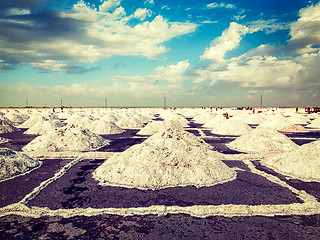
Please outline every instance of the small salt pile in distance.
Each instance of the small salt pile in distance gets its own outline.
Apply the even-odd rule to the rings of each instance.
[[[6,119],[6,117],[1,117],[0,120],[0,133],[9,133],[19,131],[19,129],[13,126],[10,120]]]
[[[176,120],[166,120],[162,121],[152,121],[150,122],[143,128],[138,132],[136,133],[139,135],[152,135],[158,132],[162,132],[168,129],[174,129],[183,130],[183,127],[180,121]]]
[[[278,130],[283,128],[292,125],[292,122],[287,119],[287,118],[280,114],[276,114],[276,115],[269,116],[266,120],[262,122],[259,126],[263,127],[267,127],[272,128]]]
[[[23,123],[17,126],[19,128],[30,128],[36,124],[36,123],[43,122],[47,121],[48,119],[40,115],[35,115],[33,116],[32,116],[27,120]]]
[[[58,128],[60,128],[64,126],[64,124],[59,120],[47,120],[43,121],[39,121],[39,122],[35,124],[26,131],[23,133],[26,134],[41,135],[52,131]]]
[[[271,128],[265,127],[260,127],[260,126],[253,130],[249,133],[241,136],[236,139],[228,144],[226,145],[231,149],[244,152],[261,153],[278,153],[295,150],[299,146],[296,144],[286,136],[280,133],[276,130]]]
[[[116,134],[123,133],[124,131],[122,128],[118,127],[115,123],[111,122],[107,122],[103,120],[99,119],[101,120],[96,120],[90,123],[87,127],[89,130],[95,133],[100,134],[106,134],[104,135],[111,134]]]
[[[263,160],[262,163],[267,166],[282,174],[287,175],[294,178],[297,178],[303,181],[315,181],[320,182],[320,140],[305,144],[292,151],[280,154]]]
[[[185,186],[191,185],[197,187],[210,186],[234,180],[236,177],[236,172],[221,161],[223,154],[209,150],[212,147],[194,135],[184,131],[170,129],[166,131],[154,134],[141,144],[133,146],[121,153],[117,153],[111,157],[95,170],[93,174],[94,178],[99,181],[101,185],[127,187],[127,188],[150,189],[156,190],[170,187]]]
[[[319,129],[320,127],[320,118],[315,118],[317,119],[312,120],[310,124],[306,126],[311,128],[315,128]]]
[[[304,127],[300,125],[291,125],[289,126],[278,130],[279,132],[288,133],[305,133],[310,132],[309,130]]]
[[[12,110],[14,111],[10,111],[3,116],[7,118],[13,123],[14,126],[17,126],[21,124],[26,121],[29,117],[25,115],[20,113],[16,110]]]
[[[93,151],[98,149],[110,143],[109,141],[94,133],[93,133],[87,129],[82,128],[73,126],[67,126],[65,127],[59,128],[50,132],[46,133],[41,136],[37,137],[24,147],[21,149],[24,151],[32,151],[39,152],[37,151],[51,152],[74,151],[78,152],[81,151]]]
[[[24,154],[20,152],[16,152],[11,150],[7,148],[0,148],[0,180],[4,180],[12,177],[16,175],[22,174],[32,169],[40,166],[40,162],[31,158]]]
[[[72,126],[85,127],[85,128],[89,125],[95,120],[93,117],[84,115],[76,114],[75,114],[71,116],[65,121],[69,126],[74,125]]]
[[[138,129],[144,127],[144,121],[138,118],[133,116],[134,117],[124,117],[120,118],[120,120],[116,122],[116,125],[124,129]]]
[[[180,124],[184,127],[189,127],[189,121],[185,118],[182,116],[172,112],[168,110],[164,110],[160,113],[160,117],[164,119],[165,120],[169,121],[173,121],[180,122]]]
[[[310,123],[310,119],[302,115],[297,113],[294,113],[290,115],[287,119],[289,121],[293,124],[295,124],[306,125]]]
[[[238,120],[229,119],[227,120],[223,121],[219,124],[212,126],[213,129],[211,131],[212,133],[222,135],[235,135],[237,136],[247,134],[251,132],[253,130],[252,129],[249,125],[242,121]]]

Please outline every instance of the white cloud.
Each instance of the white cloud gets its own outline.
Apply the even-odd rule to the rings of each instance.
[[[288,27],[290,27],[288,23],[279,23],[276,19],[264,20],[260,20],[262,19],[258,20],[252,21],[248,23],[248,27],[249,27],[251,32],[262,31],[266,31],[267,34],[273,33],[279,30],[285,30],[290,28]]]
[[[7,30],[13,32],[8,36],[16,36],[15,31],[18,31],[20,35],[24,35],[30,39],[22,42],[18,41],[13,43],[8,37],[0,37],[1,44],[0,49],[3,56],[2,60],[6,60],[5,56],[13,62],[28,64],[33,67],[46,70],[51,67],[51,71],[59,71],[65,69],[61,64],[73,65],[77,63],[93,62],[104,58],[108,58],[114,56],[140,56],[152,59],[156,59],[158,55],[163,54],[169,50],[163,44],[172,38],[193,32],[197,27],[197,25],[189,22],[171,22],[158,15],[150,21],[144,21],[145,17],[151,16],[151,11],[146,9],[137,9],[132,16],[127,16],[124,8],[119,5],[121,0],[111,0],[105,1],[96,9],[83,1],[76,3],[71,10],[67,12],[55,12],[53,21],[56,22],[60,21],[67,25],[63,28],[56,28],[54,33],[48,34],[48,29],[39,27],[44,24],[38,20],[33,20],[34,26],[25,30],[25,35],[22,28],[16,28],[16,26]],[[133,17],[137,17],[140,21],[133,26],[127,22]]]
[[[143,20],[148,16],[149,18],[152,14],[152,11],[145,8],[144,9],[140,8],[138,8],[133,15],[133,18],[137,18],[138,19]]]
[[[320,40],[320,2],[315,5],[312,5],[308,7],[304,8],[299,11],[299,19],[295,22],[291,24],[290,29],[290,34],[291,38],[289,41],[288,45],[299,53],[306,53],[315,52],[319,50]]]
[[[100,1],[103,3],[99,6],[99,10],[102,12],[106,12],[120,5],[120,4],[122,0],[109,0],[105,1]]]
[[[17,8],[11,8],[6,14],[7,16],[16,15],[28,15],[30,14],[30,10],[29,9]]]
[[[235,9],[236,7],[236,6],[232,4],[222,3],[224,2],[220,3],[214,3],[216,2],[205,5],[208,6],[206,7],[210,9],[215,8],[220,8]]]
[[[143,76],[115,76],[111,78],[112,80],[117,81],[122,81],[134,83],[145,83],[154,84],[158,82],[162,82],[165,86],[171,85],[175,85],[181,83],[185,78],[185,74],[188,69],[190,66],[190,64],[188,60],[184,61],[182,61],[176,64],[177,65],[161,66],[154,69],[152,74],[150,74]]]
[[[248,33],[249,32],[249,28],[243,25],[238,24],[234,22],[231,22],[229,28],[224,31],[221,36],[215,39],[211,42],[211,46],[205,50],[205,52],[201,57],[201,59],[209,59],[216,62],[221,63],[225,62],[224,56],[226,52],[232,50],[238,46],[244,35]]]

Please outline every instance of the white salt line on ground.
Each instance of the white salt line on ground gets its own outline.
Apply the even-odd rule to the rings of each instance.
[[[62,169],[51,178],[50,178],[43,182],[30,193],[25,196],[19,203],[24,204],[28,204],[28,202],[35,198],[38,194],[50,184],[64,175],[71,167],[85,159],[81,158],[77,158],[63,167],[62,168]]]
[[[306,203],[310,202],[314,202],[319,203],[315,197],[309,194],[302,190],[301,191],[296,189],[289,185],[285,182],[281,180],[277,177],[273,175],[266,173],[255,168],[252,162],[248,160],[244,160],[243,162],[248,166],[251,171],[252,172],[257,174],[269,180],[270,181],[275,183],[283,187],[285,187],[287,188],[295,194],[303,201]]]

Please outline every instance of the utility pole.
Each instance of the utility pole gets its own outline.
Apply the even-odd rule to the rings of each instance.
[[[164,108],[166,108],[166,97],[164,97]]]
[[[62,104],[62,98],[61,101],[61,109],[63,105]]]
[[[26,107],[28,107],[28,99],[26,99]]]
[[[107,108],[107,98],[105,98],[105,108]]]
[[[262,110],[263,103],[262,105],[262,94],[261,96],[261,100],[260,105]]]

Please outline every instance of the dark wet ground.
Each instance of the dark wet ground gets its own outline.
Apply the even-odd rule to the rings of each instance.
[[[28,129],[21,129],[20,131],[11,133],[6,133],[0,134],[0,137],[10,139],[10,141],[6,143],[0,144],[0,147],[6,147],[11,149],[12,150],[17,151],[21,151],[21,147],[22,148],[39,135],[22,134]]]
[[[11,215],[0,218],[0,239],[165,239],[320,239],[320,215],[306,216],[248,217],[222,217],[216,216],[202,219],[183,214],[159,216],[152,215],[128,217],[109,215],[102,215],[90,217],[79,216],[71,218],[54,217],[32,218]],[[300,201],[292,192],[273,183],[258,175],[251,173],[242,161],[224,161],[228,166],[241,168],[246,171],[238,171],[238,178],[231,182],[210,187],[199,188],[191,187],[184,187],[170,188],[157,191],[146,191],[116,187],[101,187],[90,175],[104,160],[88,159],[75,165],[61,178],[47,187],[33,200],[29,204],[33,206],[41,206],[53,209],[61,208],[90,207],[130,207],[149,206],[154,204],[188,206],[196,204],[249,204],[253,205],[266,204],[286,204]],[[65,160],[45,160],[42,167],[26,175],[0,183],[0,207],[19,201],[28,193],[41,182],[49,178],[69,161]],[[126,130],[126,133],[102,136],[112,141],[110,145],[100,150],[120,152],[135,144],[142,143],[148,136],[136,136],[137,130]],[[227,148],[225,145],[237,137],[214,135],[208,130],[201,129],[201,124],[195,124],[191,122],[186,130],[200,136],[199,132],[190,128],[200,128],[207,136],[216,137],[203,139],[217,150],[224,153],[233,154],[240,153]],[[260,165],[259,161],[254,161],[255,166],[259,169],[277,176],[299,190],[304,190],[319,199],[320,195],[320,183],[307,183],[293,179],[289,180],[265,167]],[[14,150],[18,150],[37,136],[24,135],[20,132],[0,136],[12,139],[11,143],[4,145]],[[292,135],[288,137],[299,138],[300,144],[306,143],[311,140],[302,138],[320,137],[316,133],[310,134]]]
[[[160,216],[151,215],[141,216],[132,216],[128,217],[104,214],[102,215],[89,217],[83,216],[78,216],[70,218],[54,217],[31,218],[11,215],[0,218],[0,235],[1,239],[23,240],[36,239],[93,239],[97,240],[108,239],[168,239],[172,240],[191,239],[215,239],[219,240],[242,239],[256,240],[259,239],[274,239],[281,240],[285,239],[296,240],[316,240],[320,239],[320,215],[302,216],[285,216],[265,217],[261,216],[247,217],[228,217],[216,216],[205,218],[198,218],[183,214]]]
[[[131,189],[119,187],[101,186],[97,181],[92,178],[92,172],[104,162],[100,160],[83,161],[72,168],[62,177],[47,187],[33,200],[29,202],[29,206],[47,207],[51,209],[68,208],[76,208],[74,207],[86,208],[90,207],[94,208],[147,207],[153,205],[174,205],[183,206],[200,205],[241,204],[255,205],[266,204],[284,204],[297,203],[302,202],[291,191],[271,182],[260,176],[252,173],[242,161],[223,161],[231,167],[238,167],[246,171],[239,171],[237,178],[233,181],[209,187],[196,188],[192,186],[184,187],[175,187],[155,191],[151,190],[145,190]]]

